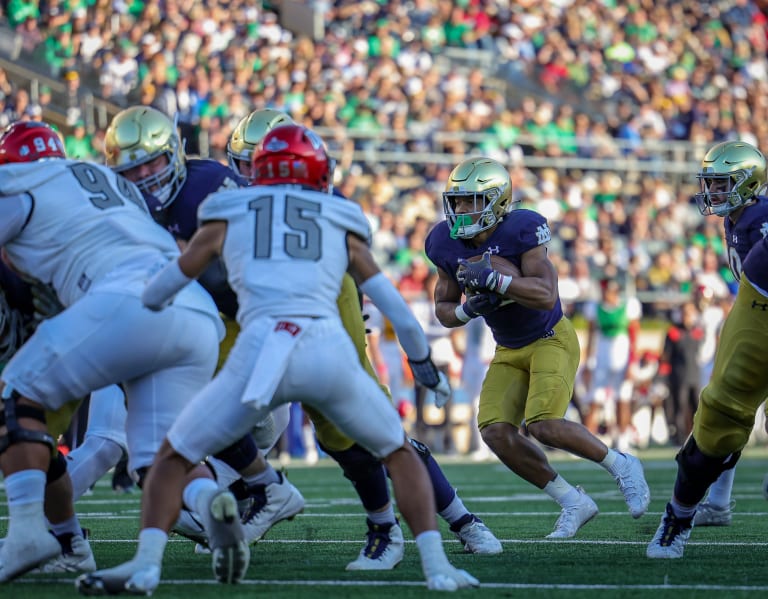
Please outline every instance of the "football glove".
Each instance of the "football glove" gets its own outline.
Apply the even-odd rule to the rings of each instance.
[[[435,403],[438,407],[442,407],[450,400],[452,393],[450,385],[445,374],[439,371],[431,359],[429,354],[426,359],[419,361],[409,359],[408,361],[413,373],[414,379],[420,384],[434,391],[435,395]]]
[[[457,272],[457,279],[459,283],[463,285],[465,289],[474,290],[486,290],[501,293],[505,292],[511,281],[511,277],[503,275],[494,269],[491,263],[489,252],[485,252],[480,261],[470,262],[464,259],[460,260]]]
[[[486,291],[469,296],[465,302],[456,308],[456,317],[463,322],[469,322],[469,320],[492,313],[499,308],[504,300],[502,296],[496,293]]]

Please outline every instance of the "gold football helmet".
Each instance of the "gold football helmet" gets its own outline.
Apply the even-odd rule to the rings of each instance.
[[[507,168],[496,160],[476,157],[465,160],[456,166],[450,174],[443,196],[444,211],[451,230],[451,238],[469,239],[497,224],[511,208],[512,200],[512,190],[511,179]],[[456,213],[458,200],[472,200],[474,207],[470,212]]]
[[[123,110],[114,117],[106,132],[105,139],[106,164],[117,173],[123,173],[152,161],[163,155],[167,156],[167,163],[153,172],[137,180],[130,177],[143,193],[154,197],[159,203],[161,208],[165,208],[173,202],[181,189],[187,173],[183,147],[175,123],[163,113],[149,106],[135,106]]]
[[[766,183],[767,169],[765,156],[755,147],[743,141],[730,141],[717,144],[708,151],[702,161],[701,170],[697,176],[701,191],[696,194],[695,198],[701,212],[706,215],[712,214],[723,217],[752,201]]]
[[[247,166],[249,172],[254,149],[267,133],[276,127],[281,125],[294,124],[293,118],[283,112],[271,109],[258,109],[241,119],[233,131],[226,147],[230,166],[236,173],[249,177],[250,173],[242,173],[242,166]]]

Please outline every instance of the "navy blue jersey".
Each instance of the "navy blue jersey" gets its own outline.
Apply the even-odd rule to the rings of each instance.
[[[439,222],[430,232],[425,243],[426,254],[431,261],[455,280],[460,259],[468,259],[482,254],[487,251],[505,258],[520,267],[522,254],[549,241],[551,234],[545,218],[535,211],[519,209],[507,214],[486,242],[481,247],[475,247],[464,241],[450,238],[450,227],[446,221]],[[551,335],[555,324],[564,316],[559,298],[552,310],[536,310],[513,302],[484,317],[497,344],[514,349],[526,346],[537,339]]]
[[[754,245],[768,235],[768,197],[758,197],[757,202],[744,208],[735,225],[728,216],[724,216],[725,238],[728,248],[728,262],[735,279],[739,280],[741,276],[742,264],[750,250]]]
[[[197,218],[198,207],[210,193],[245,186],[245,181],[229,167],[210,159],[188,159],[186,163],[187,175],[183,185],[177,197],[165,211],[156,218],[175,238],[186,241],[192,237],[199,225]],[[200,283],[212,296],[220,312],[233,319],[236,317],[238,305],[235,294],[229,286],[226,271],[221,260],[215,260],[199,279]]]
[[[768,291],[768,238],[764,238],[755,244],[748,254],[743,263],[743,272],[751,282],[764,291]]]

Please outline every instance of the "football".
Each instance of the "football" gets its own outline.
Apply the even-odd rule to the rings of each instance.
[[[502,274],[517,277],[522,276],[521,270],[512,262],[496,254],[491,254],[491,264],[493,268]],[[469,262],[475,262],[483,259],[483,254],[466,259]],[[470,296],[479,292],[468,289],[464,290],[465,295]],[[512,303],[514,300],[507,300],[507,303]]]
[[[502,274],[506,275],[510,275],[514,277],[518,277],[522,276],[520,268],[514,263],[496,254],[491,254],[491,264],[493,268]],[[475,262],[482,259],[483,255],[479,255],[468,259],[468,262]]]

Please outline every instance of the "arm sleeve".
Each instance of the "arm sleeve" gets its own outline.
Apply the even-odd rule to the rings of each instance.
[[[147,307],[153,310],[157,310],[161,309],[183,288],[193,280],[183,274],[179,266],[178,260],[173,260],[151,278],[144,290],[142,296],[142,303]]]
[[[423,330],[403,298],[383,273],[378,273],[361,284],[359,289],[372,300],[374,304],[391,323],[398,337],[399,342],[409,359],[416,361],[423,361],[429,357],[429,345]]]

